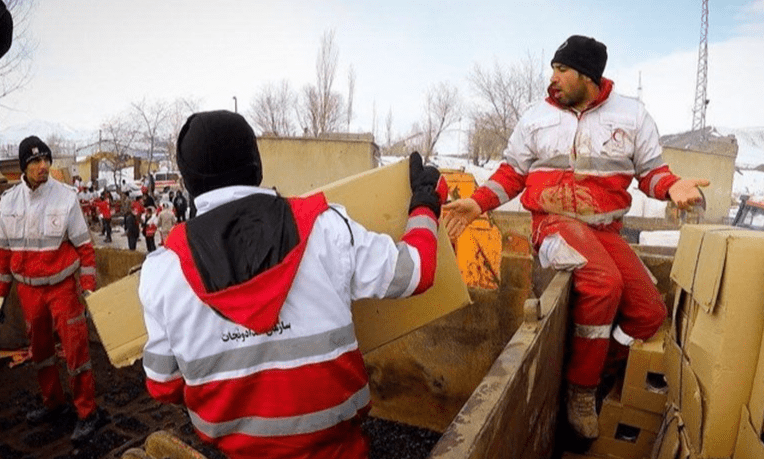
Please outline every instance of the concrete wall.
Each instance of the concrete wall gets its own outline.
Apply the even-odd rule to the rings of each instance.
[[[663,157],[674,173],[685,178],[705,178],[711,181],[711,185],[703,190],[707,203],[707,208],[704,214],[702,221],[714,223],[722,222],[728,215],[732,200],[731,196],[735,169],[735,160],[737,156],[738,147],[734,138],[723,138],[719,139],[710,139],[706,145],[689,148],[680,148],[669,146],[664,146]]]
[[[378,165],[378,148],[371,135],[359,135],[357,136],[334,136],[326,138],[288,138],[263,136],[258,138],[258,145],[263,165],[263,186],[276,188],[283,195],[299,195],[346,177],[374,168]]]

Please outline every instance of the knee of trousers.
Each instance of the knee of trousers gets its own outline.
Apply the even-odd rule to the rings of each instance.
[[[619,273],[601,273],[579,279],[575,286],[581,306],[593,312],[595,311],[608,315],[616,313],[619,304],[623,293],[624,288],[623,281]]]

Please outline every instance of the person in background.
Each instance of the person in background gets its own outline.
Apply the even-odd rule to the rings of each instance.
[[[140,225],[140,215],[136,206],[126,207],[128,209],[124,216],[124,224],[129,250],[136,250],[138,240],[141,232]]]
[[[178,222],[182,222],[186,221],[186,213],[188,206],[188,202],[182,190],[178,190],[175,195],[172,201],[175,212],[176,217]]]
[[[160,236],[159,246],[163,246],[168,237],[171,230],[176,223],[176,218],[169,202],[162,202],[162,208],[157,217],[157,225]]]
[[[102,227],[102,235],[105,235],[105,243],[111,243],[112,241],[111,215],[112,199],[111,194],[105,190],[102,194],[100,198],[95,201]]]
[[[708,186],[708,180],[683,179],[673,174],[662,159],[657,128],[641,101],[615,94],[613,81],[602,77],[607,59],[606,46],[592,38],[575,35],[570,37],[557,49],[551,62],[553,71],[546,100],[536,103],[521,117],[511,136],[504,154],[505,160],[487,182],[468,198],[458,200],[444,207],[448,212],[444,222],[452,240],[483,212],[494,209],[522,192],[521,203],[531,212],[533,243],[542,265],[573,272],[573,337],[565,375],[567,382],[567,417],[572,428],[584,438],[592,439],[599,435],[595,393],[610,351],[611,359],[624,360],[634,339],[647,340],[659,329],[666,316],[666,307],[645,266],[619,233],[631,203],[628,187],[635,177],[641,191],[653,198],[672,201],[680,208],[687,208],[702,199],[698,186]]]
[[[341,206],[328,204],[322,192],[305,198],[283,198],[273,190],[260,187],[263,172],[254,132],[242,116],[225,110],[192,114],[178,134],[177,164],[187,188],[198,208],[198,216],[174,227],[164,247],[148,255],[141,270],[139,289],[148,336],[143,356],[149,394],[163,402],[185,404],[197,433],[231,458],[266,458],[360,459],[368,456],[368,443],[361,430],[361,418],[371,408],[368,378],[353,327],[350,301],[360,298],[400,298],[423,292],[432,285],[436,266],[438,216],[447,191],[435,167],[424,167],[418,152],[409,157],[411,196],[407,229],[398,244],[390,236],[371,232],[353,220]]]
[[[152,206],[145,207],[145,212],[142,218],[142,230],[146,243],[147,252],[152,253],[156,248],[155,237],[157,229],[157,219]]]
[[[29,136],[19,144],[19,164],[23,173],[20,183],[3,193],[0,205],[0,308],[9,291],[12,279],[16,281],[18,295],[27,325],[32,359],[37,368],[37,376],[42,395],[43,406],[26,414],[29,424],[60,421],[69,409],[60,383],[56,357],[54,331],[60,339],[65,356],[71,390],[78,418],[71,440],[76,443],[86,440],[106,422],[106,414],[95,404],[95,384],[89,352],[88,329],[84,304],[80,299],[80,288],[87,294],[96,288],[95,254],[87,224],[80,209],[75,189],[48,176],[53,157],[49,148],[39,137]]]

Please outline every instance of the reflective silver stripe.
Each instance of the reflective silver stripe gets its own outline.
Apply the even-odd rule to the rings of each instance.
[[[653,197],[655,196],[655,189],[660,181],[662,179],[665,177],[670,175],[669,173],[665,172],[664,173],[660,173],[653,176],[650,182],[649,189],[650,196]]]
[[[53,285],[60,283],[68,277],[72,275],[79,269],[80,263],[79,259],[77,259],[69,266],[60,272],[52,276],[40,277],[35,277],[35,278],[23,276],[13,272],[13,277],[19,282],[32,286]]]
[[[56,364],[57,360],[57,358],[55,354],[53,354],[53,355],[34,365],[38,369],[40,369],[45,368]]]
[[[662,156],[658,156],[640,165],[640,170],[637,171],[637,174],[641,176],[647,173],[652,170],[656,169],[664,165],[665,163],[663,160]]]
[[[498,198],[500,203],[505,203],[509,201],[509,197],[501,185],[493,180],[488,180],[490,181],[485,182],[484,186],[494,193]]]
[[[240,418],[230,421],[215,423],[206,421],[189,409],[189,414],[194,426],[207,436],[213,438],[234,434],[243,434],[260,437],[269,437],[304,434],[316,432],[330,428],[342,422],[353,418],[359,410],[366,406],[370,401],[370,394],[368,384],[341,404],[328,409],[303,415],[277,418],[249,417]]]
[[[155,373],[163,375],[171,376],[179,372],[179,368],[178,363],[175,357],[156,354],[144,351],[143,358],[143,365]]]
[[[429,230],[432,234],[437,235],[437,222],[431,217],[423,215],[417,215],[419,216],[410,217],[407,222],[405,233],[407,233],[413,229],[425,229]]]
[[[541,160],[534,162],[530,169],[531,172],[536,170],[543,169],[560,169],[564,170],[571,169],[570,158],[568,155],[558,155],[551,158]]]
[[[613,330],[612,336],[616,341],[625,346],[629,346],[633,343],[634,339],[623,331],[618,324]]]
[[[81,266],[80,274],[83,275],[96,275],[96,267],[84,266],[82,268]]]
[[[68,238],[72,244],[76,247],[79,247],[84,244],[90,242],[90,237],[89,233],[83,233],[80,235],[69,235]]]
[[[582,338],[593,339],[609,339],[612,328],[612,325],[589,325],[575,324],[574,336]]]
[[[13,238],[9,239],[9,245],[11,250],[54,250],[61,246],[62,237],[42,237],[40,238]]]
[[[396,243],[398,255],[393,278],[387,290],[384,295],[385,298],[398,298],[405,293],[409,286],[414,275],[414,270],[415,266],[407,244],[403,242]]]
[[[86,317],[85,314],[84,309],[83,312],[79,315],[75,317],[68,320],[66,324],[72,325],[76,323],[84,321]]]
[[[89,361],[84,364],[78,368],[74,370],[68,370],[70,377],[72,377],[76,376],[81,373],[92,369],[92,365],[91,361]]]
[[[620,209],[605,213],[584,215],[572,213],[573,212],[559,212],[559,214],[580,220],[588,224],[597,225],[606,225],[622,217],[628,212],[629,208]]]
[[[577,158],[575,164],[575,171],[579,173],[584,173],[590,175],[602,175],[623,174],[634,175],[634,168],[633,164],[629,158],[606,158],[581,156]]]
[[[10,274],[3,274],[1,275],[0,276],[0,282],[10,282],[14,279],[13,278]]]
[[[349,346],[355,342],[354,326],[350,324],[321,334],[276,341],[266,341],[255,345],[233,349],[190,361],[178,360],[178,365],[186,380],[190,385],[199,384],[201,380],[208,380],[212,376],[226,372],[246,370],[265,363],[276,362],[287,362],[310,357],[324,355],[341,348]]]

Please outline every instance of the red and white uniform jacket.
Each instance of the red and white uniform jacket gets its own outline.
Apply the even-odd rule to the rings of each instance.
[[[149,254],[142,268],[139,290],[148,334],[143,360],[149,393],[161,401],[185,404],[200,436],[216,445],[230,457],[309,458],[365,458],[365,442],[352,442],[346,434],[347,423],[368,410],[370,399],[368,380],[354,331],[350,301],[361,298],[401,298],[429,289],[435,274],[437,221],[432,210],[420,206],[412,211],[402,241],[396,244],[388,235],[370,232],[348,217],[342,206],[328,206],[322,193],[306,198],[280,198],[272,190],[234,185],[206,193],[197,197],[198,217],[173,228],[165,247]]]
[[[7,296],[13,278],[22,283],[35,286],[55,285],[79,270],[81,287],[86,290],[95,290],[96,282],[95,254],[89,231],[81,210],[75,189],[56,180],[51,177],[34,191],[30,189],[25,180],[6,191],[0,199],[0,296]]]
[[[602,78],[600,97],[592,106],[580,113],[559,105],[551,96],[533,106],[523,115],[510,138],[505,154],[505,161],[483,186],[472,195],[484,211],[491,210],[510,200],[524,190],[521,200],[522,205],[534,214],[534,219],[547,214],[558,214],[572,217],[592,225],[607,225],[622,218],[630,209],[631,197],[627,190],[634,177],[638,180],[640,190],[649,196],[662,200],[668,199],[668,189],[680,178],[672,174],[662,159],[657,127],[641,102],[612,92],[613,82]]]

